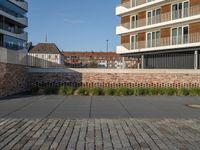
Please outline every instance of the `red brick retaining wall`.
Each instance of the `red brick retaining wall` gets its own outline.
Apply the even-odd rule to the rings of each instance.
[[[89,87],[146,87],[172,87],[179,88],[183,87],[187,88],[194,87],[200,87],[200,72],[197,70],[110,70],[102,69],[104,70],[98,69],[100,70],[94,69],[75,69],[71,70],[67,69],[61,69],[53,70],[47,69],[43,70],[39,69],[31,69],[29,76],[29,82],[31,86],[48,86],[65,85],[69,85]]]
[[[27,90],[27,69],[26,67],[21,65],[17,65],[5,63],[0,63],[0,97],[11,95],[23,92]]]

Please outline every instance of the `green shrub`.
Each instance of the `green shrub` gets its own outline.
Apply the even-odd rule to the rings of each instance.
[[[90,91],[90,95],[95,96],[105,95],[104,94],[104,92],[102,88],[91,88]]]
[[[170,96],[176,95],[177,91],[175,88],[165,88],[165,95]]]
[[[188,89],[182,88],[177,90],[177,95],[180,96],[188,96],[190,94]]]
[[[165,95],[166,88],[157,88],[158,90],[158,95]]]
[[[54,94],[58,94],[58,88],[56,87],[46,87],[48,88],[44,88],[44,94],[49,95]]]
[[[105,96],[111,96],[115,95],[116,91],[116,89],[111,88],[107,88],[103,90],[105,91],[104,92]]]
[[[143,96],[148,95],[148,89],[144,88],[134,88],[134,95],[137,96]]]
[[[90,89],[88,88],[81,88],[83,87],[77,89],[77,94],[81,96],[88,96],[90,93]]]
[[[152,96],[159,95],[160,92],[158,88],[149,88],[148,91],[148,95]]]
[[[116,94],[118,96],[124,96],[133,95],[133,93],[134,93],[132,89],[126,88],[120,88],[116,89],[115,95]]]
[[[38,87],[32,87],[30,91],[30,94],[38,94],[38,91],[41,89]]]
[[[192,96],[200,96],[200,89],[198,88],[193,88],[189,90],[189,95]]]
[[[72,87],[66,86],[61,86],[59,89],[58,93],[61,95],[73,95],[74,89]]]

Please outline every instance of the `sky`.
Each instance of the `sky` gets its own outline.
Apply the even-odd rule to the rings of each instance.
[[[49,43],[56,43],[59,48],[64,51],[106,51],[106,40],[109,40],[109,51],[116,51],[116,46],[119,42],[119,37],[115,34],[116,27],[119,23],[119,17],[115,16],[115,9],[118,4],[119,6],[119,0],[26,0],[29,4],[29,11],[27,16],[29,17],[29,27],[26,29],[29,33],[29,41],[34,44],[46,42],[45,41],[46,34]]]

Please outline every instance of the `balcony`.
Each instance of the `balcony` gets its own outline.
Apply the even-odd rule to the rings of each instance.
[[[28,3],[26,1],[22,0],[9,0],[10,2],[25,10],[26,11],[28,11]]]
[[[121,16],[119,15],[124,15],[122,14],[132,11],[136,11],[134,10],[140,9],[144,7],[148,7],[152,5],[154,5],[160,2],[164,2],[166,0],[153,0],[149,2],[145,0],[130,0],[130,2],[123,3],[121,4],[117,7],[116,8],[116,15]]]
[[[157,39],[146,41],[139,41],[133,44],[127,43],[117,46],[117,52],[118,54],[129,53],[134,53],[150,51],[163,50],[179,48],[183,48],[200,46],[200,32],[196,32],[198,33],[189,34],[179,38],[175,37],[171,38],[169,37]]]
[[[6,17],[19,23],[27,27],[28,25],[28,18],[24,16],[20,15],[9,10],[2,7],[0,7],[0,14],[1,14]]]
[[[18,29],[12,28],[5,24],[0,24],[0,33],[13,37],[26,41],[27,41],[28,37],[28,33],[23,31],[22,29]]]
[[[170,12],[158,15],[159,16],[154,16],[154,17],[137,20],[138,21],[130,23],[125,23],[118,26],[117,26],[116,30],[116,34],[119,35],[130,32],[135,32],[133,31],[148,29],[154,27],[154,28],[157,27],[170,24],[171,23],[178,23],[178,21],[182,22],[183,21],[188,21],[193,19],[192,16],[195,16],[200,15],[200,5],[198,5],[190,7],[190,9],[188,13],[185,17],[183,16],[178,16],[174,15],[174,14],[178,14],[176,11],[174,12],[173,13],[173,17],[171,12]],[[199,16],[198,18],[195,19],[199,19]]]

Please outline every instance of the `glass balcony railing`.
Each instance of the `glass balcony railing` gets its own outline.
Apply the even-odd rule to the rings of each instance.
[[[0,5],[0,10],[1,10],[15,17],[20,18],[27,18],[27,17],[21,14],[15,12]]]
[[[174,20],[179,20],[177,19],[185,18],[197,15],[200,15],[200,5],[195,5],[197,6],[193,6],[189,8],[187,12],[189,13],[184,13],[186,14],[182,16],[178,16],[174,15],[177,13],[178,14],[177,12],[169,12],[165,13],[155,16],[142,19],[140,19],[136,21],[129,23],[131,22],[127,22],[120,25],[121,26],[127,29],[133,29],[135,28],[147,26],[160,23],[166,22]]]
[[[169,37],[161,38],[150,40],[143,41],[139,41],[132,43],[126,43],[119,45],[122,46],[128,50],[135,50],[147,48],[153,48],[167,46],[182,45],[186,44],[199,43],[200,41],[200,32],[196,32],[198,33],[194,33],[187,35],[185,35],[181,37]]]
[[[130,1],[122,3],[121,2],[120,6],[130,9],[128,8],[131,8],[142,5],[143,4],[150,3],[148,2],[157,1],[155,0],[130,0]]]
[[[12,27],[6,24],[0,23],[0,29],[2,29],[15,34],[20,34],[24,33],[24,30],[19,28]]]
[[[12,44],[4,42],[0,42],[0,47],[2,47],[13,50],[22,50],[25,48],[22,46],[20,46],[16,44]]]

